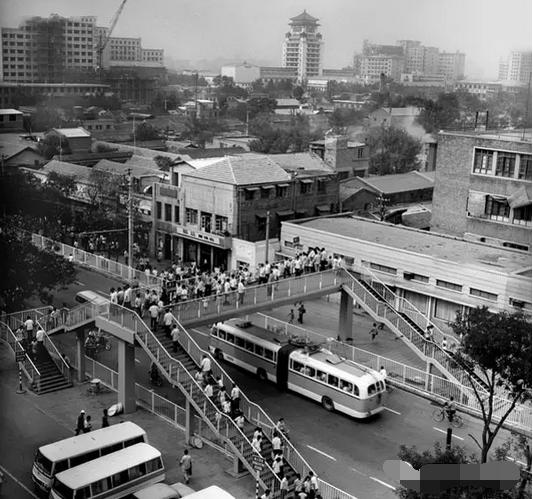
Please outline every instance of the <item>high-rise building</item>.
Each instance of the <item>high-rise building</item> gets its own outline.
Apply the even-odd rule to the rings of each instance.
[[[311,77],[322,76],[323,52],[323,45],[322,36],[318,31],[318,19],[311,16],[304,10],[303,13],[291,19],[290,26],[290,31],[286,33],[283,48],[283,57],[282,66],[285,68],[292,68],[296,70],[299,82],[303,82]]]
[[[25,19],[18,28],[1,28],[2,49],[1,54],[0,77],[3,81],[22,83],[63,83],[68,73],[77,72],[85,73],[95,71],[101,64],[105,70],[113,66],[137,66],[163,68],[163,49],[142,49],[140,38],[110,38],[100,60],[99,48],[107,36],[108,28],[96,27],[96,16],[86,16],[65,18],[54,14],[50,18],[34,17]]]
[[[526,52],[512,51],[506,60],[501,60],[499,70],[499,80],[518,81],[524,83],[528,83],[530,79],[532,70],[532,51]]]
[[[379,82],[382,74],[396,81],[400,81],[401,74],[404,72],[404,57],[389,55],[364,55],[356,54],[354,57],[354,71],[357,79],[367,84]]]
[[[457,51],[458,52],[442,52],[439,54],[439,58],[437,70],[437,74],[447,80],[453,81],[463,79],[465,71],[465,54]]]
[[[429,76],[433,76],[438,74],[439,52],[439,47],[433,47],[425,46],[424,49],[423,70],[423,74]]]
[[[421,45],[421,41],[405,40],[397,41],[397,45],[403,47],[405,59],[405,64],[404,69],[405,73],[416,74],[422,74],[424,71],[424,51],[425,47]]]

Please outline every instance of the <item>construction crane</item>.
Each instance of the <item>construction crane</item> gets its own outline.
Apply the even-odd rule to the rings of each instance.
[[[122,2],[111,21],[109,29],[103,40],[101,39],[97,50],[98,54],[98,60],[100,75],[104,74],[103,73],[103,52],[108,43],[120,16],[125,5],[128,0],[122,0]]]

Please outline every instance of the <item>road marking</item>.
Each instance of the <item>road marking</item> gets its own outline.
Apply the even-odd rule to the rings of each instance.
[[[141,362],[139,359],[135,358],[135,362],[140,364]]]
[[[387,407],[384,407],[384,409],[397,415],[401,415],[401,413],[391,409]]]
[[[361,472],[354,468],[351,468],[351,470],[361,475],[366,476],[368,476],[365,473]]]
[[[523,466],[527,466],[527,464],[523,462],[516,460],[513,458],[509,456],[507,456],[506,459],[517,463],[518,464],[522,465]]]
[[[206,333],[200,331],[196,329],[192,329],[192,331],[200,335],[208,337],[209,335],[210,334]]]
[[[333,457],[327,454],[322,451],[311,446],[307,445],[307,447],[328,458],[334,461],[337,461],[336,458]]]
[[[452,437],[462,441],[464,441],[464,438],[452,434]],[[437,431],[442,433],[447,434],[447,432],[435,427],[432,428]]]
[[[85,288],[85,284],[79,281],[74,281],[74,284],[81,286],[84,286]]]
[[[393,490],[397,489],[393,486],[374,477],[368,477],[371,479]]]
[[[0,469],[6,474],[15,482],[29,494],[34,498],[37,499],[41,499],[35,494],[21,482],[16,478],[6,469],[2,466],[0,466]]]

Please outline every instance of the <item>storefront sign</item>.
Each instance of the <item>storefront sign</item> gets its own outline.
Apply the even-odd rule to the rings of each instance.
[[[182,227],[176,227],[176,232],[181,235],[208,244],[218,246],[225,249],[226,247],[226,238],[218,236],[213,234],[190,229],[186,229]]]
[[[300,238],[298,237],[293,237],[293,244],[299,244],[300,240]]]

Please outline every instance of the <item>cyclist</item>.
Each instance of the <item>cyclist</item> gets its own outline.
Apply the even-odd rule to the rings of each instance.
[[[450,395],[450,400],[445,403],[444,406],[444,411],[445,409],[447,415],[450,422],[452,422],[456,413],[456,405],[454,401],[454,397]]]

